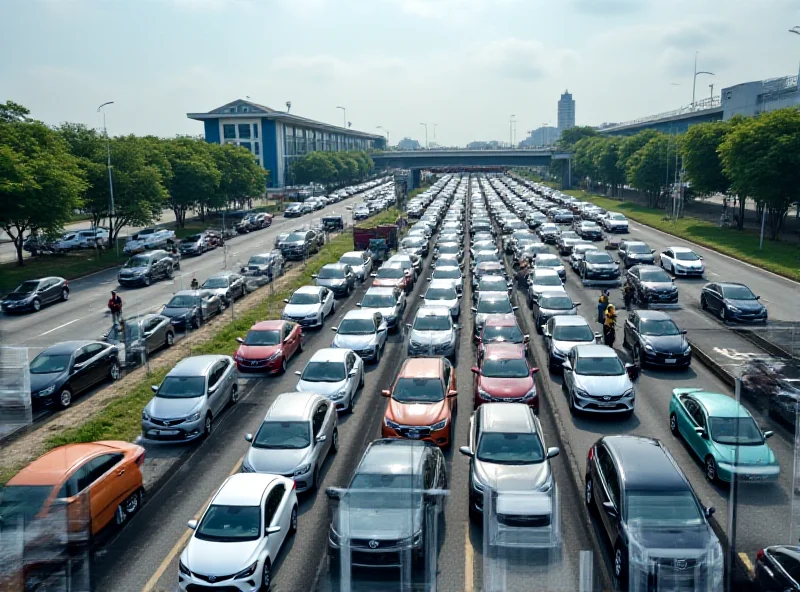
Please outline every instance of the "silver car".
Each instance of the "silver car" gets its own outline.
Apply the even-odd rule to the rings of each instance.
[[[356,305],[364,310],[374,310],[381,313],[386,321],[387,325],[390,330],[399,328],[401,322],[405,311],[407,302],[405,292],[396,287],[371,287],[366,292],[361,302]]]
[[[553,292],[566,293],[563,282],[558,274],[555,270],[547,269],[538,269],[529,275],[528,280],[528,286],[527,301],[529,306],[545,292]]]
[[[220,414],[227,404],[234,404],[239,400],[238,373],[232,357],[223,355],[205,355],[186,358],[179,362],[166,376],[161,384],[152,386],[155,395],[142,411],[142,436],[148,440],[187,441],[206,436],[212,431],[214,419]]]
[[[249,292],[248,288],[244,279],[241,275],[229,272],[221,272],[211,276],[203,282],[200,288],[211,291],[218,295],[225,303],[229,303],[234,300],[244,296]]]
[[[337,327],[331,327],[337,333],[330,347],[352,350],[364,359],[368,359],[377,364],[380,360],[385,348],[388,334],[388,325],[380,312],[369,310],[353,310],[346,313]]]
[[[480,333],[487,316],[493,314],[510,314],[517,310],[518,306],[512,306],[508,293],[492,292],[483,292],[479,294],[476,302],[476,306],[471,309],[474,314],[474,331],[473,336],[476,340]]]
[[[566,271],[562,261],[558,256],[550,254],[539,254],[534,261],[534,271],[542,269],[550,269],[557,272],[562,281],[566,281]]]
[[[570,411],[574,414],[580,411],[603,413],[623,413],[628,417],[633,416],[635,395],[633,384],[629,377],[630,364],[623,364],[615,351],[610,347],[603,345],[580,345],[572,348],[562,366],[564,375],[562,386],[568,399]]]
[[[577,345],[593,344],[597,342],[601,335],[593,331],[589,323],[584,317],[577,315],[567,316],[552,316],[547,322],[543,329],[544,341],[544,347],[548,355],[548,362],[551,372],[561,372],[563,363],[571,349]]]
[[[371,256],[365,251],[354,251],[346,253],[339,258],[339,263],[350,265],[357,278],[363,283],[372,271],[373,267],[373,261]]]
[[[256,434],[246,434],[245,439],[252,444],[242,464],[241,471],[283,475],[294,480],[298,492],[315,489],[319,483],[319,471],[329,453],[338,451],[338,438],[337,415],[334,404],[320,394],[291,392],[278,395],[268,410]]]
[[[429,280],[429,281],[438,280],[450,280],[459,293],[463,292],[464,277],[461,269],[456,266],[436,266]]]
[[[457,355],[460,325],[454,324],[449,308],[441,306],[425,306],[418,309],[413,323],[406,325],[409,331],[408,356],[445,356],[454,361]]]
[[[353,351],[348,349],[324,348],[314,353],[302,372],[296,370],[295,375],[301,376],[295,389],[300,392],[310,392],[323,395],[334,403],[338,410],[346,410],[352,413],[355,397],[358,389],[364,386],[364,361]]]
[[[573,301],[571,297],[565,292],[561,293],[557,292],[544,292],[540,297],[533,302],[532,310],[537,333],[541,334],[543,327],[550,317],[561,315],[577,315],[577,307],[581,304]]]
[[[457,320],[461,311],[461,300],[462,294],[457,293],[456,289],[449,280],[433,280],[430,284],[424,295],[419,295],[423,300],[423,306],[443,306],[448,308],[452,317]]]
[[[349,264],[336,263],[325,265],[319,270],[318,274],[311,274],[317,286],[324,286],[331,290],[335,296],[349,296],[352,291],[355,287],[356,276]]]

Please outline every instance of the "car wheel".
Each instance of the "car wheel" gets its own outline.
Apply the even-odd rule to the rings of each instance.
[[[702,310],[707,310],[708,306],[707,302],[704,295],[701,295],[700,304]]]
[[[203,433],[203,437],[207,437],[211,434],[213,427],[213,419],[211,414],[207,413],[204,423]]]
[[[72,399],[72,394],[70,389],[65,387],[61,391],[56,400],[57,404],[61,409],[65,409],[70,406]]]
[[[109,369],[109,377],[112,382],[118,380],[121,374],[120,369],[120,364],[116,359],[111,365]]]
[[[287,370],[287,362],[285,357],[282,357],[281,363],[280,374],[285,374]]]
[[[620,590],[627,590],[627,573],[626,560],[622,548],[618,545],[617,545],[614,552],[614,574]]]
[[[716,463],[713,457],[707,456],[704,462],[705,466],[705,476],[707,480],[711,483],[715,483],[718,479]]]
[[[142,497],[142,493],[141,489],[140,489],[130,495],[121,505],[122,508],[127,517],[132,517],[140,509],[141,505]]]
[[[172,331],[168,331],[166,335],[166,338],[165,343],[166,347],[171,347],[174,343],[174,334]]]
[[[669,423],[670,430],[673,436],[680,439],[680,433],[679,428],[677,422],[677,416],[673,413],[670,414]]]
[[[69,298],[70,293],[68,289],[63,289],[61,295],[62,302],[63,301],[67,301]]]
[[[31,305],[34,311],[36,312],[40,311],[41,307],[41,303],[39,299],[38,298],[34,298]]]
[[[339,446],[339,442],[338,429],[335,428],[333,432],[332,437],[331,451],[334,453],[338,452]]]
[[[297,531],[297,514],[298,512],[296,504],[292,510],[291,517],[290,515],[290,520],[289,533],[292,534]]]
[[[271,588],[271,566],[269,560],[266,560],[263,569],[262,579],[261,586],[261,592],[269,592]]]
[[[235,405],[238,401],[239,400],[239,396],[238,385],[234,384],[231,389],[230,402],[231,405]]]

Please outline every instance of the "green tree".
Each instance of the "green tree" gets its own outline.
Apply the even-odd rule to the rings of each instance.
[[[30,112],[26,107],[9,100],[7,100],[5,104],[0,104],[0,123],[25,122],[31,120],[28,116]]]
[[[576,178],[581,179],[590,178],[595,181],[597,180],[597,172],[592,155],[596,142],[603,140],[596,136],[586,136],[577,141],[572,148],[574,152],[572,168],[573,174]]]
[[[77,160],[69,151],[69,146],[59,134],[39,122],[13,121],[0,123],[0,225],[12,240],[16,249],[18,265],[23,266],[22,248],[25,232],[50,234],[60,230],[69,221],[73,211],[81,205],[81,197],[87,186]]]
[[[618,149],[619,159],[618,165],[622,171],[627,171],[628,161],[633,154],[639,150],[652,139],[659,136],[660,133],[651,129],[646,129],[632,136],[625,137],[621,141]]]
[[[221,174],[218,192],[221,197],[221,205],[234,204],[241,207],[254,197],[264,195],[267,179],[267,173],[253,157],[252,153],[245,148],[229,144],[225,145],[209,144],[216,165]]]
[[[296,160],[291,166],[291,172],[296,183],[302,184],[319,183],[327,186],[335,183],[338,177],[338,168],[335,166],[333,156],[335,153],[315,151],[307,154]]]
[[[570,150],[583,138],[599,136],[599,132],[594,128],[590,126],[577,126],[567,130],[563,130],[556,144],[558,148],[565,150]]]
[[[627,159],[626,177],[629,184],[644,193],[648,199],[648,206],[652,208],[658,208],[660,197],[666,194],[673,182],[676,165],[675,153],[677,138],[658,133]]]
[[[621,144],[621,139],[614,137],[606,137],[597,146],[593,156],[597,173],[602,182],[612,189],[612,196],[619,194],[619,190],[623,184],[625,179],[625,172],[624,168],[620,166],[619,157],[619,152]]]
[[[108,215],[110,211],[110,201],[108,187],[108,176],[105,140],[96,131],[82,124],[64,123],[55,130],[64,138],[70,148],[70,152],[77,158],[79,165],[84,172],[84,177],[87,182],[87,188],[83,197],[84,209],[91,217],[92,227],[100,227],[102,222]],[[113,234],[113,225],[109,226],[109,232]]]
[[[203,141],[187,138],[177,138],[170,141],[166,153],[173,173],[168,186],[169,204],[174,213],[179,226],[184,228],[187,211],[213,201],[217,193],[221,179],[221,174],[216,165],[210,150],[207,149]]]

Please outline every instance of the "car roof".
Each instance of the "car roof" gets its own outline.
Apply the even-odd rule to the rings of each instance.
[[[442,361],[438,358],[409,358],[403,364],[398,374],[398,378],[402,377],[419,378],[439,378],[441,375],[441,367]]]
[[[512,312],[508,314],[496,314],[488,315],[483,327],[498,326],[502,327],[507,326],[519,326],[516,317]]]
[[[555,270],[551,268],[540,268],[538,269],[534,269],[534,278],[538,275],[553,275],[558,276],[558,272]]]
[[[82,347],[94,343],[103,343],[92,340],[74,340],[72,341],[67,341],[55,344],[45,349],[44,352],[51,354],[70,354]]]
[[[210,367],[215,363],[222,360],[228,359],[228,356],[218,355],[203,355],[185,358],[179,362],[169,371],[168,376],[194,376],[205,375]]]
[[[742,283],[734,282],[716,282],[716,284],[722,288],[729,287],[736,287],[741,286],[749,288],[748,286]]]
[[[265,490],[277,479],[276,475],[261,473],[237,473],[227,478],[213,499],[212,504],[216,505],[239,506],[260,506]]]
[[[224,277],[227,278],[234,275],[239,275],[235,273],[228,271],[222,271],[224,272],[219,272],[211,275],[207,279]]]
[[[343,254],[340,258],[340,260],[345,257],[357,257],[362,258],[364,254],[364,251],[350,251],[352,252],[347,252]]]
[[[449,316],[450,312],[449,308],[444,306],[430,305],[432,306],[424,306],[419,308],[416,313],[416,317],[425,316]]]
[[[349,266],[349,264],[345,264],[336,262],[338,263],[332,263],[324,265],[322,268],[323,269],[327,268],[328,269],[340,270],[344,270],[345,267]]]
[[[396,289],[396,288],[392,287],[378,286],[374,286],[367,289],[365,295],[369,294],[386,295],[393,295]]]
[[[520,344],[500,342],[486,344],[484,351],[484,359],[524,359],[524,347]]]
[[[511,300],[507,292],[491,291],[478,291],[478,300]]]
[[[435,288],[455,289],[452,279],[433,279],[429,282],[428,289]]]
[[[98,453],[124,452],[132,445],[125,442],[109,441],[99,441],[95,442],[69,444],[54,448],[30,463],[9,480],[8,485],[57,485],[76,466],[82,463],[85,459]]]
[[[670,316],[666,312],[657,310],[646,310],[638,309],[637,313],[640,319],[645,320],[672,320]]]
[[[346,313],[342,319],[342,320],[349,319],[368,319],[372,320],[377,311],[366,309],[358,309],[351,310]]]
[[[694,392],[690,395],[695,398],[705,409],[708,415],[714,417],[750,417],[750,415],[742,405],[738,403],[733,398],[723,394],[708,392]]]
[[[308,362],[329,361],[341,362],[343,363],[347,355],[351,350],[343,348],[321,348],[314,353]]]
[[[288,420],[301,421],[310,420],[313,414],[314,403],[325,400],[321,395],[308,392],[293,392],[287,393],[279,394],[270,406],[264,417],[264,421],[271,421]]]
[[[527,433],[537,433],[536,425],[531,415],[530,407],[523,403],[504,403],[487,403],[480,406],[481,418],[481,431],[486,432]]]
[[[369,444],[355,473],[391,474],[421,474],[424,455],[427,449],[433,446],[429,442],[394,439],[379,439]]]
[[[690,248],[681,246],[669,246],[666,248],[672,250],[675,252],[692,252],[694,251]]]
[[[281,329],[286,321],[282,320],[267,320],[255,323],[250,329],[251,330],[261,331],[272,330],[277,330]]]
[[[577,315],[557,315],[551,318],[556,325],[573,326],[578,326],[589,325],[589,323],[583,316]]]
[[[618,357],[618,356],[615,350],[609,346],[597,344],[588,344],[586,345],[579,345],[574,348],[578,357]]]
[[[295,293],[315,294],[317,295],[320,293],[321,287],[315,286],[305,285],[307,286],[302,286],[295,291]]]
[[[626,490],[651,490],[655,489],[662,491],[691,489],[685,478],[672,462],[666,450],[657,439],[627,435],[616,435],[603,437],[602,440],[618,461],[618,465],[621,469],[622,484]]]

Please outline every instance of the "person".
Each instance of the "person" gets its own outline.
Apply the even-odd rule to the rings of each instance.
[[[111,297],[108,302],[108,308],[112,315],[112,321],[116,327],[119,323],[122,310],[122,300],[120,296],[115,291],[111,291]]]
[[[196,277],[194,277],[191,282],[191,286],[190,286],[192,290],[198,290],[199,288],[199,283]]]
[[[603,290],[598,301],[597,308],[597,319],[598,323],[603,324],[604,322],[604,315],[607,307],[609,303],[610,292],[607,290]]]
[[[516,274],[516,278],[519,290],[527,290],[527,280],[529,273],[529,265],[527,259],[522,259],[519,264],[519,268]]]
[[[723,198],[723,214],[724,216],[727,212],[728,206],[728,200],[727,196]]]
[[[609,304],[605,312],[605,318],[603,328],[604,344],[612,348],[615,340],[616,314],[614,304]]]
[[[634,290],[632,284],[627,281],[623,287],[623,297],[626,310],[631,311],[632,305],[634,298]]]

